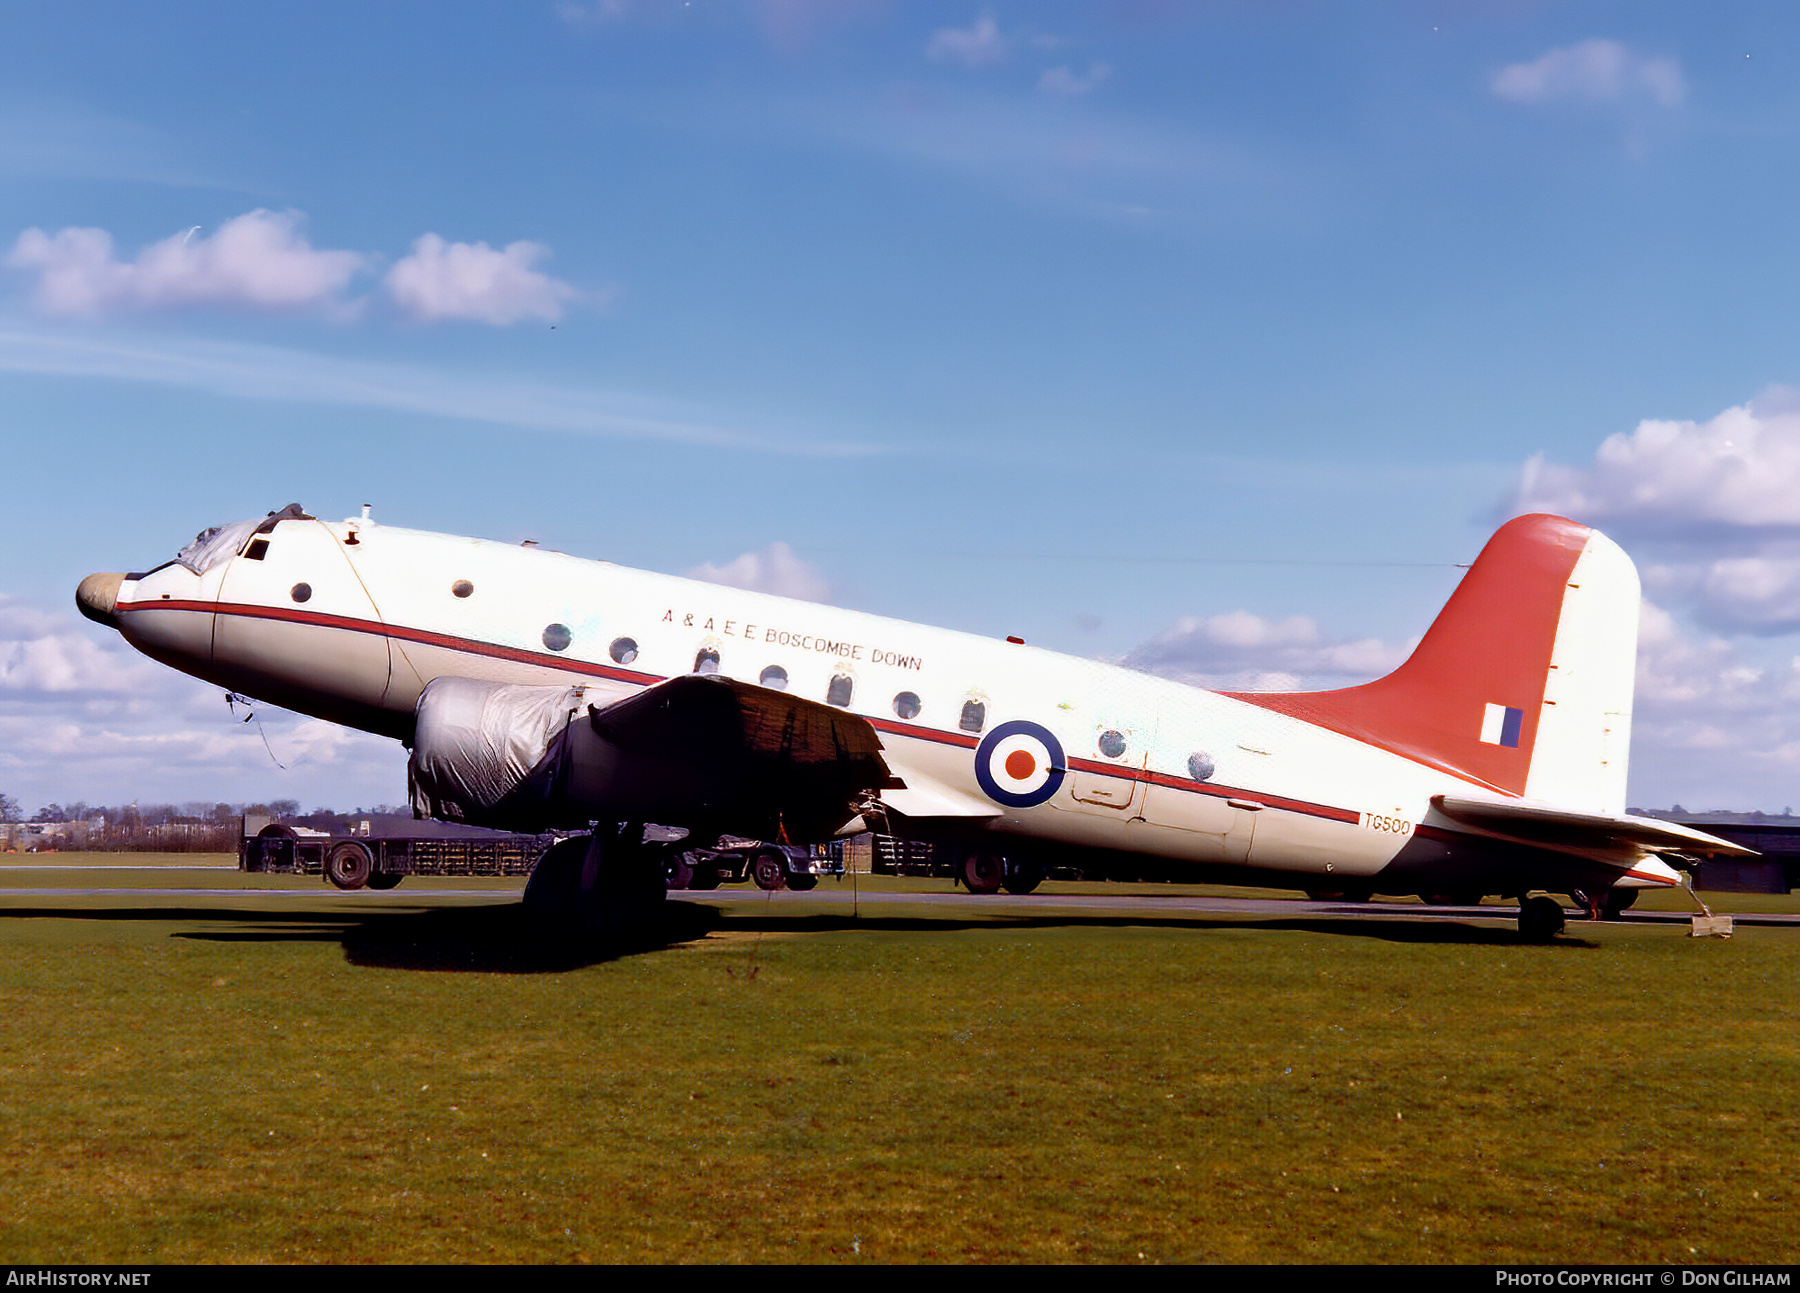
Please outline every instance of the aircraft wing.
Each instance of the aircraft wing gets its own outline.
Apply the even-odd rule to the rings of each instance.
[[[577,754],[576,782],[584,780],[582,763],[625,797],[644,804],[644,815],[656,819],[657,802],[668,797],[677,805],[697,803],[721,820],[764,823],[760,838],[827,839],[852,815],[854,801],[895,782],[882,756],[878,734],[866,720],[834,707],[719,675],[687,675],[668,680],[604,707],[590,707],[588,725],[611,756],[588,761]]]
[[[1433,807],[1452,822],[1525,843],[1575,851],[1606,861],[1607,854],[1618,855],[1622,866],[1646,854],[1668,853],[1690,856],[1755,856],[1755,850],[1676,823],[1637,816],[1580,813],[1522,801],[1498,801],[1439,795],[1432,798]]]
[[[913,768],[901,766],[896,769],[904,788],[883,789],[879,798],[882,805],[906,817],[921,818],[958,818],[977,819],[994,818],[1001,815],[1001,809]]]

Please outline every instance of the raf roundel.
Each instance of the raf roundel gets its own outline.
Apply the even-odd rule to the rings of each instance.
[[[1015,808],[1033,807],[1049,800],[1060,786],[1066,771],[1063,749],[1055,736],[1041,725],[1021,720],[999,724],[983,738],[975,754],[975,773],[980,788],[991,800]]]

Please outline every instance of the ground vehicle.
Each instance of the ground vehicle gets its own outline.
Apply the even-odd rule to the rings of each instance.
[[[1047,876],[1054,874],[1056,878],[1078,880],[1088,878],[1079,868],[1063,867],[1052,873],[1032,859],[1005,856],[989,850],[967,850],[928,842],[907,840],[877,832],[870,837],[870,870],[876,874],[948,877],[975,894],[992,894],[1003,888],[1014,894],[1033,893]]]
[[[815,888],[821,875],[843,876],[844,870],[841,845],[827,844],[808,846],[780,845],[723,836],[713,847],[695,849],[672,855],[666,867],[667,886],[672,889],[712,889],[725,882],[736,883],[750,878],[763,890],[791,889],[801,891]]]
[[[555,837],[484,832],[477,835],[345,836],[303,831],[275,822],[239,839],[239,869],[248,872],[321,875],[338,889],[393,889],[407,876],[526,876]]]

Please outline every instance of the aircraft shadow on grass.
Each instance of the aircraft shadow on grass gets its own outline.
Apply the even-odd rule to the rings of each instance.
[[[848,913],[725,912],[701,903],[670,903],[643,928],[627,938],[546,929],[516,903],[449,908],[342,912],[190,906],[124,906],[95,909],[20,907],[0,910],[0,919],[41,918],[152,922],[200,927],[174,930],[172,937],[204,943],[337,942],[352,965],[418,971],[497,973],[555,973],[694,944],[716,932],[798,935],[856,931],[926,934],[984,930],[995,932],[1150,928],[1201,933],[1231,931],[1298,932],[1399,943],[1519,947],[1521,937],[1510,928],[1446,918],[1416,919],[1288,917],[1224,919],[1135,913],[1114,915],[858,916]],[[1567,934],[1541,946],[1551,949],[1595,949],[1598,943]]]

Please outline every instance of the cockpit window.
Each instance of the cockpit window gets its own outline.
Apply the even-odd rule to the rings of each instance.
[[[249,520],[209,528],[200,532],[192,542],[181,549],[176,558],[177,562],[197,575],[204,575],[207,571],[234,556],[257,529],[261,522]]]
[[[295,502],[278,511],[269,513],[263,520],[249,520],[211,527],[199,533],[194,541],[182,548],[177,556],[176,561],[197,575],[203,575],[209,570],[238,553],[253,534],[268,534],[279,521],[294,519],[313,519]]]

